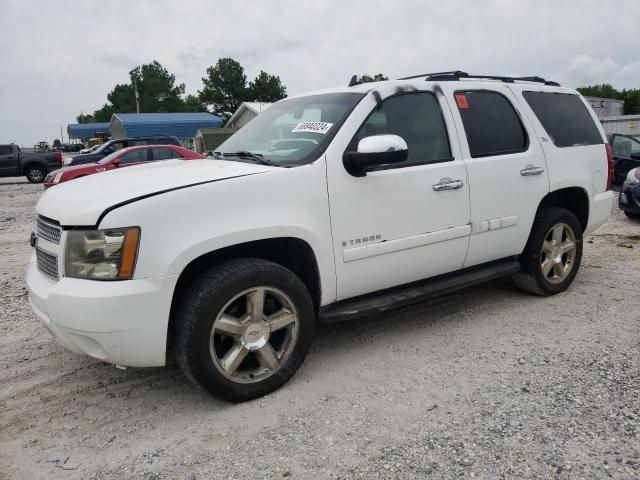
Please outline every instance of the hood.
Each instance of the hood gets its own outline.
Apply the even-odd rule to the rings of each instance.
[[[96,167],[100,166],[99,164],[95,163],[88,163],[90,164],[74,165],[66,166],[62,168],[54,170],[49,173],[49,175],[53,177],[54,176],[58,173],[63,172],[72,172],[78,170],[84,170],[88,168],[86,167]]]
[[[103,212],[113,206],[139,198],[149,196],[169,190],[210,182],[279,170],[279,168],[247,163],[218,160],[208,160],[197,162],[186,162],[182,160],[167,160],[143,165],[111,170],[60,184],[46,190],[37,203],[36,210],[38,214],[57,221],[64,226],[84,226],[95,225]]]
[[[71,165],[78,165],[90,163],[95,163],[105,157],[105,155],[98,153],[90,153],[86,154],[75,156],[71,158]]]

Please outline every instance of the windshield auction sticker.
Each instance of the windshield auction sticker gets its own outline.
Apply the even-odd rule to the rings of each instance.
[[[333,123],[321,122],[299,122],[296,126],[292,131],[292,133],[301,132],[318,133],[323,135],[327,133],[333,125]]]

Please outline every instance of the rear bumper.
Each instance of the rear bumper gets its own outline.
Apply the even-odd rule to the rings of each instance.
[[[612,210],[614,195],[613,191],[607,191],[595,195],[592,200],[590,205],[588,225],[584,233],[587,234],[595,230],[606,222]]]
[[[120,365],[137,367],[162,366],[165,362],[167,331],[172,295],[178,276],[123,281],[105,282],[65,278],[55,282],[40,274],[33,257],[26,274],[30,305],[41,322],[62,345],[74,352],[88,355],[103,361]]]

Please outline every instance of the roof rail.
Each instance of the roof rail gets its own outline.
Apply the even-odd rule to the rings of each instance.
[[[402,78],[399,80],[406,80],[424,77],[425,81],[457,81],[461,79],[483,79],[498,80],[507,83],[513,83],[517,81],[522,81],[540,83],[550,86],[560,86],[559,83],[552,81],[548,81],[538,76],[512,77],[502,76],[469,74],[463,71],[451,71],[449,72],[442,72],[417,75]]]

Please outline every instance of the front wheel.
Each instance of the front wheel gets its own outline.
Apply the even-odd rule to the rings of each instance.
[[[631,219],[635,220],[640,219],[640,214],[633,213],[626,211],[624,211],[625,215],[630,219]]]
[[[537,214],[526,247],[520,258],[521,271],[513,276],[514,283],[524,291],[544,296],[556,294],[566,290],[574,280],[580,265],[583,247],[582,228],[576,216],[568,209],[552,207],[541,209]]]
[[[302,281],[291,271],[275,263],[260,259],[249,258],[233,260],[207,271],[192,284],[180,301],[173,320],[176,361],[186,376],[213,395],[234,402],[245,401],[268,394],[286,383],[303,363],[315,331],[315,311],[310,295]]]
[[[28,165],[25,170],[25,175],[27,179],[30,183],[42,183],[44,180],[46,175],[46,171],[41,167],[37,165]]]

